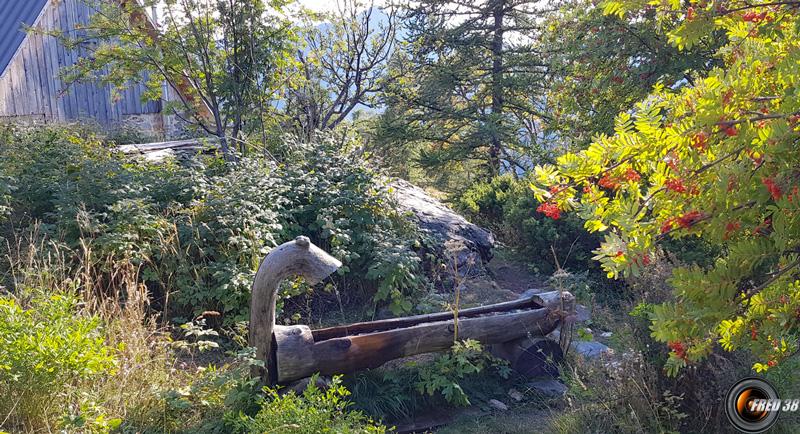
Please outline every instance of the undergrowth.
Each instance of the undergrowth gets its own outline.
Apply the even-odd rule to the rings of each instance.
[[[184,322],[206,311],[220,311],[222,323],[230,325],[246,318],[251,281],[260,261],[271,248],[298,235],[306,235],[345,264],[331,282],[346,302],[387,307],[397,314],[409,313],[429,283],[419,271],[420,259],[416,253],[420,240],[417,227],[396,211],[385,182],[356,154],[345,151],[330,138],[313,145],[294,142],[286,161],[276,162],[265,157],[243,158],[232,164],[215,157],[199,157],[191,163],[178,161],[155,163],[136,161],[117,154],[92,131],[55,127],[32,130],[4,127],[0,133],[0,233],[7,239],[36,225],[39,237],[63,244],[69,251],[66,264],[76,271],[79,263],[94,269],[93,290],[108,295],[116,283],[112,268],[122,263],[134,270],[137,281],[145,285],[156,308]],[[285,285],[282,298],[305,296],[311,291],[306,284]],[[7,274],[8,265],[0,264],[0,272]]]
[[[345,378],[345,382],[354,394],[354,406],[368,414],[392,422],[403,420],[433,408],[452,408],[473,405],[471,398],[486,398],[492,394],[489,390],[503,394],[494,387],[512,374],[507,362],[491,355],[479,342],[472,340],[456,341],[450,351],[431,357],[415,358],[400,365],[357,373]]]
[[[325,390],[311,387],[300,395],[259,388],[257,380],[250,378],[250,366],[255,362],[252,349],[243,346],[245,329],[233,327],[226,330],[226,339],[204,327],[204,316],[199,317],[179,328],[163,323],[151,306],[146,287],[137,280],[136,269],[120,263],[110,271],[115,276],[114,299],[96,292],[93,283],[95,270],[84,262],[76,274],[68,259],[71,252],[67,247],[30,238],[15,242],[7,259],[14,291],[0,293],[0,427],[0,431],[27,433],[64,432],[97,433],[119,432],[142,433],[247,433],[258,431],[301,433],[317,433],[323,426],[344,433],[384,432],[385,428],[350,408],[347,390],[334,379],[332,387]]]

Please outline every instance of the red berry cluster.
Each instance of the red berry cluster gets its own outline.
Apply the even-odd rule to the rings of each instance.
[[[771,229],[770,230],[772,223],[772,219],[768,217],[762,223],[755,227],[752,231],[753,235],[765,236],[769,234]]]
[[[728,239],[732,234],[741,228],[741,223],[738,221],[732,221],[728,223],[727,224],[725,230],[724,239]]]
[[[682,342],[678,341],[671,341],[666,345],[674,352],[677,357],[681,359],[686,360],[686,350]]]
[[[551,198],[555,198],[560,194],[565,191],[566,191],[567,187],[558,185],[554,185],[549,187],[549,193],[551,194]]]
[[[704,132],[699,132],[692,137],[691,142],[691,146],[700,151],[706,150],[708,146],[708,134]]]
[[[721,129],[726,135],[730,137],[734,137],[738,135],[738,131],[736,127],[733,125],[721,125]]]
[[[766,11],[759,13],[753,11],[749,11],[744,13],[742,17],[742,21],[749,22],[758,23],[766,19],[768,20],[768,14]]]
[[[615,189],[619,187],[619,182],[614,178],[608,174],[606,174],[598,180],[598,185],[604,188],[611,189]]]
[[[537,208],[537,212],[542,213],[551,218],[557,221],[560,217],[560,210],[556,204],[546,202],[541,204]]]
[[[688,228],[697,222],[705,216],[702,212],[694,210],[686,213],[679,217],[674,217],[666,220],[662,225],[660,231],[663,234],[670,231],[676,226],[680,228]]]
[[[627,181],[633,182],[637,182],[641,179],[641,175],[638,172],[631,168],[628,168],[626,171],[624,176]]]
[[[800,189],[799,187],[795,185],[792,189],[792,191],[787,195],[787,199],[789,203],[793,203],[800,198]]]
[[[637,182],[641,180],[641,175],[635,170],[631,168],[627,168],[624,173],[619,176],[614,176],[608,173],[604,174],[598,181],[597,183],[600,187],[613,190],[619,188],[623,180],[629,182]]]
[[[651,261],[651,259],[648,253],[644,253],[640,256],[637,256],[633,258],[633,262],[641,266],[646,266],[650,265]]]
[[[780,187],[776,184],[774,179],[770,177],[762,178],[762,182],[767,188],[772,198],[777,201],[781,198],[783,193]]]
[[[695,19],[695,12],[694,8],[690,6],[690,7],[687,8],[686,19],[686,20],[691,22],[692,21]]]
[[[694,210],[684,214],[677,219],[678,225],[682,228],[688,228],[704,217],[704,215],[702,212]]]
[[[675,178],[671,178],[665,181],[665,185],[667,189],[679,193],[684,193],[688,191],[687,187],[686,187],[681,179]]]
[[[734,94],[732,89],[728,89],[723,95],[723,101],[722,99],[723,106],[725,106],[729,104]]]
[[[665,186],[668,190],[673,191],[678,193],[695,195],[699,194],[699,190],[695,186],[690,187],[686,185],[682,179],[678,178],[671,178],[665,181]]]

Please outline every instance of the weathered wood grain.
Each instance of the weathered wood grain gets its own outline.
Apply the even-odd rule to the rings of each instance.
[[[451,319],[371,333],[338,337],[314,342],[313,334],[307,326],[275,326],[277,381],[283,383],[306,377],[318,372],[324,375],[340,374],[380,366],[391,360],[425,353],[444,351],[452,347],[456,337],[455,322]],[[551,308],[537,308],[511,312],[488,313],[483,316],[464,318],[458,321],[458,340],[472,339],[488,344],[511,341],[528,336],[544,336],[556,328],[561,318]]]
[[[341,263],[314,245],[305,237],[299,237],[293,241],[283,244],[270,252],[261,263],[254,279],[251,300],[249,345],[256,348],[256,358],[264,362],[263,366],[253,368],[252,374],[268,384],[291,382],[318,373],[330,375],[377,367],[393,359],[450,349],[456,340],[474,339],[485,344],[514,343],[507,348],[509,357],[514,357],[517,362],[533,366],[542,363],[530,355],[530,351],[548,350],[548,354],[555,354],[560,344],[548,340],[536,339],[528,346],[523,339],[542,338],[554,330],[571,313],[563,310],[574,304],[574,297],[567,292],[531,294],[521,300],[462,310],[457,316],[449,312],[350,325],[325,329],[314,332],[306,325],[281,326],[275,325],[275,309],[279,284],[285,278],[295,275],[303,276],[310,284],[320,281],[335,271]],[[150,146],[157,152],[166,144],[160,143]],[[515,346],[523,349],[515,353]],[[130,147],[129,152],[138,148]]]
[[[260,265],[254,279],[251,298],[249,346],[256,348],[256,358],[264,362],[264,367],[254,367],[253,372],[254,376],[259,376],[264,383],[273,383],[278,379],[273,354],[272,336],[275,325],[275,314],[278,286],[283,279],[292,276],[302,276],[311,284],[317,283],[334,272],[341,266],[341,262],[317,247],[306,237],[298,237],[294,240],[283,244],[269,252]]]
[[[454,315],[450,311],[438,313],[358,323],[313,330],[314,339],[318,341],[355,334],[361,334],[417,325],[422,323],[440,321],[452,319]],[[526,308],[545,307],[556,308],[560,303],[558,292],[533,294],[517,300],[485,306],[464,309],[459,311],[459,318],[472,317],[491,312],[503,312]]]

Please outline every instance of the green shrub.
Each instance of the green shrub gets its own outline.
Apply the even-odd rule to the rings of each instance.
[[[275,390],[268,390],[268,396],[261,402],[259,411],[255,416],[237,415],[227,415],[229,431],[245,433],[263,432],[307,434],[326,433],[386,433],[386,427],[375,423],[360,412],[347,410],[350,404],[347,398],[350,393],[342,384],[340,377],[334,377],[331,384],[324,391],[315,385],[318,377],[314,376],[305,390],[299,395],[292,391],[282,395]]]
[[[238,415],[253,414],[257,411],[261,396],[258,391],[257,380],[250,379],[248,371],[240,366],[225,366],[218,368],[210,365],[202,367],[191,373],[186,372],[169,387],[152,390],[152,399],[128,409],[128,416],[122,424],[120,431],[134,433],[225,433],[242,432],[236,429]]]
[[[497,358],[486,352],[478,341],[472,340],[456,341],[450,352],[437,356],[433,363],[422,367],[419,371],[419,377],[415,385],[419,392],[431,395],[438,393],[449,403],[462,406],[470,405],[469,399],[459,383],[465,377],[480,373],[490,366],[494,367],[502,378],[508,378],[511,371],[506,361]]]
[[[449,352],[436,355],[431,359],[423,362],[411,361],[398,368],[384,368],[356,373],[346,378],[348,387],[353,391],[354,407],[372,416],[391,421],[399,421],[433,408],[463,406],[471,404],[470,398],[487,398],[497,391],[502,396],[507,390],[498,380],[498,376],[506,380],[512,372],[506,361],[496,358],[483,348],[479,342],[473,340],[457,341]]]
[[[350,291],[350,299],[385,304],[398,314],[410,311],[414,295],[428,283],[418,272],[420,261],[413,249],[418,237],[416,227],[395,211],[385,184],[356,154],[345,152],[331,140],[296,146],[285,162],[278,164],[263,158],[244,158],[233,164],[214,158],[198,158],[191,164],[133,162],[106,149],[100,139],[90,132],[63,128],[46,128],[34,130],[0,129],[0,171],[16,181],[17,189],[0,188],[0,198],[9,196],[16,220],[5,226],[6,232],[40,221],[43,236],[63,242],[75,251],[72,265],[91,268],[96,291],[113,292],[118,268],[136,269],[159,307],[172,315],[190,318],[210,309],[222,313],[227,324],[246,318],[251,281],[260,261],[271,248],[298,235],[305,235],[345,263],[336,278],[338,288]],[[304,285],[294,285],[281,295],[285,298],[306,293]]]
[[[595,305],[592,314],[591,329],[614,331],[608,342],[616,354],[612,363],[597,363],[569,352],[562,374],[569,388],[567,406],[558,410],[543,431],[560,433],[585,432],[613,432],[618,433],[661,432],[701,433],[710,432],[732,432],[722,406],[707,404],[722,402],[730,387],[740,379],[752,375],[752,355],[742,352],[723,353],[720,347],[714,348],[714,355],[673,377],[665,376],[665,365],[670,354],[667,346],[656,342],[652,335],[650,317],[655,306],[674,297],[667,281],[674,267],[681,266],[658,256],[645,274],[627,279],[628,293],[636,296],[610,305],[601,302]],[[794,361],[785,366],[779,365],[764,376],[779,389],[779,396],[796,396],[800,390],[800,378],[790,373],[799,365]],[[798,416],[782,414],[774,432],[797,432]]]
[[[82,403],[82,397],[74,395],[73,386],[111,373],[115,367],[114,350],[106,346],[100,321],[98,317],[79,312],[76,298],[65,294],[52,295],[36,295],[24,305],[17,299],[11,296],[0,296],[0,397],[0,421],[8,417],[11,423],[26,427],[43,426],[62,410],[72,403]]]
[[[278,173],[287,185],[287,200],[286,213],[290,216],[287,223],[291,236],[305,234],[344,263],[339,274],[343,277],[342,286],[351,288],[366,284],[366,290],[374,296],[374,302],[387,304],[394,314],[409,313],[414,297],[428,282],[420,271],[420,259],[415,252],[415,246],[420,235],[416,226],[398,212],[389,194],[387,182],[370,168],[357,153],[340,152],[340,145],[329,138],[312,145],[300,145]]]
[[[582,221],[571,215],[565,216],[558,220],[554,220],[536,211],[539,204],[534,197],[525,180],[515,180],[509,173],[494,178],[487,182],[476,182],[455,200],[455,207],[474,223],[491,229],[501,241],[515,249],[537,272],[548,274],[554,271],[555,263],[551,245],[562,267],[578,270],[597,267],[591,259],[591,251],[599,246],[599,239],[583,230]]]
[[[11,211],[10,203],[12,186],[11,179],[4,176],[0,176],[0,222],[7,218]]]

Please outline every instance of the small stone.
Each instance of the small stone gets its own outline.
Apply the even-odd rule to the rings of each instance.
[[[572,347],[577,353],[585,358],[596,358],[608,353],[612,353],[614,351],[607,346],[601,343],[594,341],[575,341],[572,343]]]
[[[612,332],[604,332],[599,335],[603,338],[610,338],[612,336]]]
[[[509,398],[510,396],[514,401],[518,402],[523,400],[524,397],[522,393],[517,390],[513,388],[508,391]]]
[[[299,395],[300,395],[309,387],[311,378],[307,377],[302,379],[294,381],[290,383],[285,387],[281,389],[279,393],[282,395],[288,392],[292,391]],[[330,378],[322,376],[318,376],[316,379],[315,386],[320,389],[325,390],[331,386],[331,382]]]
[[[500,411],[506,411],[508,410],[508,406],[502,402],[496,399],[492,399],[488,401],[488,404],[493,408]]]
[[[560,327],[554,330],[547,335],[546,338],[550,339],[559,343],[561,334]]]
[[[567,391],[567,386],[557,380],[551,379],[542,379],[529,382],[527,386],[536,392],[546,397],[553,398],[563,397]]]

